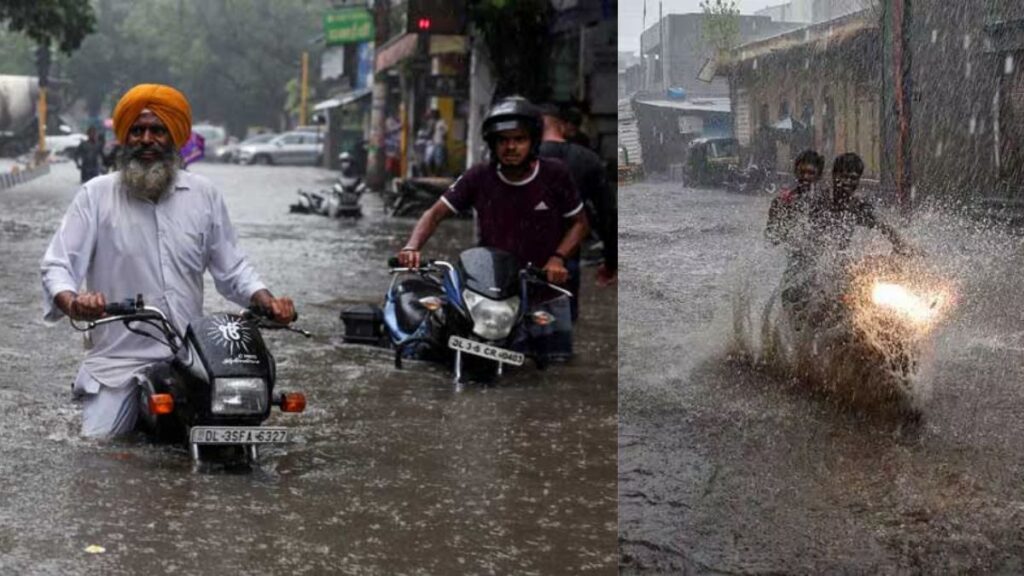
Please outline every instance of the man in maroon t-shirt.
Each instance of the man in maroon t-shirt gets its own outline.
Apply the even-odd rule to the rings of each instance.
[[[492,163],[473,166],[419,219],[407,243],[398,256],[402,266],[415,267],[420,264],[420,250],[445,217],[473,208],[477,211],[480,245],[504,250],[516,256],[523,266],[530,264],[541,267],[552,284],[565,284],[568,279],[566,260],[576,252],[589,229],[583,206],[568,169],[560,162],[538,158],[542,124],[538,110],[524,98],[512,97],[501,101],[492,108],[482,126],[483,135],[491,151]],[[568,301],[551,291],[537,294],[544,301],[537,304],[553,309],[561,338],[569,337],[567,345],[558,345],[566,357],[571,354],[571,321],[568,315],[563,318],[562,306],[568,311]]]

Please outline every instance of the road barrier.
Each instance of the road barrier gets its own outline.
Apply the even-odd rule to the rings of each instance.
[[[43,163],[35,167],[0,174],[0,190],[5,190],[14,186],[27,182],[50,172],[50,167],[48,163]]]

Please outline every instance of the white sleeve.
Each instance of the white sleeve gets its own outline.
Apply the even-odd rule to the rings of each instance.
[[[44,320],[50,324],[63,318],[63,313],[54,303],[54,297],[64,291],[78,292],[83,284],[91,262],[97,236],[97,217],[85,186],[78,192],[64,216],[60,226],[53,236],[41,262]]]
[[[244,307],[249,305],[252,294],[266,287],[261,281],[245,254],[237,246],[237,237],[222,197],[219,193],[214,192],[212,212],[213,222],[209,246],[209,269],[218,292],[227,299],[234,303]]]

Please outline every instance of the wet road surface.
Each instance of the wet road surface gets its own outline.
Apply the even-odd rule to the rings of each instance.
[[[81,355],[81,338],[64,322],[48,328],[41,320],[38,262],[73,194],[78,174],[68,163],[55,165],[51,175],[0,193],[0,239],[3,255],[0,296],[8,328],[0,333],[0,414],[0,574],[536,574],[613,573],[616,569],[616,289],[596,290],[589,268],[577,338],[577,360],[539,373],[530,366],[508,373],[498,386],[454,392],[447,372],[414,362],[398,372],[389,351],[341,343],[340,308],[359,302],[379,302],[387,283],[385,259],[404,242],[414,221],[383,218],[377,196],[363,199],[368,216],[357,223],[287,213],[297,187],[316,188],[331,173],[313,168],[246,167],[200,164],[192,169],[211,178],[223,191],[242,246],[274,293],[295,299],[302,327],[316,334],[310,341],[289,333],[264,333],[278,362],[279,388],[305,391],[308,411],[299,415],[275,413],[267,423],[291,427],[297,443],[266,449],[256,470],[207,469],[194,473],[184,448],[148,444],[138,437],[109,443],[80,439],[80,408],[70,401],[69,387]],[[471,222],[446,222],[427,248],[449,256],[471,241]],[[232,310],[236,307],[219,298],[208,277],[206,311]]]
[[[621,188],[620,214],[623,278],[620,312],[619,561],[622,573],[763,574],[887,574],[1020,573],[1024,570],[1024,419],[1024,319],[1020,310],[1022,245],[1017,236],[955,220],[922,217],[910,230],[910,239],[925,247],[960,287],[960,309],[933,341],[934,351],[921,375],[926,395],[923,423],[917,427],[865,413],[852,413],[745,362],[730,360],[731,294],[744,282],[763,295],[778,283],[783,259],[761,241],[769,199],[732,195],[722,191],[685,189],[677,183],[646,183]]]

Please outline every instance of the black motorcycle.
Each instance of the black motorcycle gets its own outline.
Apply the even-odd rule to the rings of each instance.
[[[392,181],[391,188],[386,204],[387,213],[392,216],[399,217],[418,217],[437,202],[454,181],[450,178],[437,177],[425,178],[397,178]]]
[[[452,365],[457,386],[466,380],[487,382],[502,374],[505,366],[520,366],[530,356],[539,368],[544,368],[547,360],[543,339],[528,338],[528,324],[549,325],[556,319],[546,312],[530,312],[530,285],[542,285],[571,297],[571,292],[548,283],[542,271],[531,266],[521,269],[515,257],[506,252],[491,248],[477,247],[462,252],[455,264],[439,260],[430,261],[418,268],[401,268],[394,257],[389,263],[393,277],[386,294],[383,309],[363,306],[343,312],[342,317],[346,322],[346,340],[367,343],[383,343],[395,349],[395,366],[401,367],[403,358],[441,361]]]
[[[751,164],[744,169],[740,169],[736,166],[730,166],[724,180],[725,187],[730,191],[745,194],[759,194],[774,195],[778,190],[778,183],[776,175],[770,168]]]
[[[306,402],[303,393],[275,393],[277,378],[275,362],[261,335],[261,329],[284,329],[309,336],[307,332],[271,321],[260,310],[250,309],[238,314],[223,313],[207,315],[192,322],[183,334],[179,333],[159,308],[146,306],[140,294],[136,299],[106,305],[104,317],[81,325],[71,320],[75,330],[86,331],[105,324],[120,322],[132,333],[159,341],[167,346],[173,355],[170,359],[147,366],[138,374],[140,426],[157,440],[186,443],[193,460],[198,463],[205,454],[225,454],[225,448],[237,448],[251,464],[258,460],[260,445],[289,442],[289,428],[262,426],[274,406],[291,413],[304,411]]]

